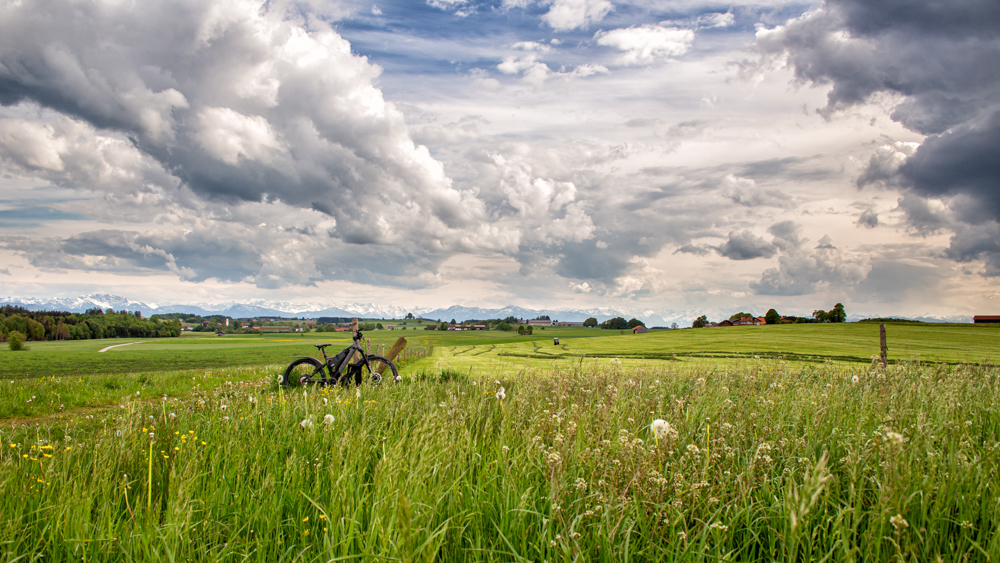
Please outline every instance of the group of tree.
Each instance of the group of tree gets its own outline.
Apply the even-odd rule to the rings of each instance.
[[[615,317],[600,323],[599,327],[603,329],[614,329],[619,330],[632,329],[638,326],[645,326],[643,322],[635,318],[633,318],[627,321],[622,317]]]
[[[177,319],[162,319],[155,316],[149,319],[143,319],[140,312],[91,309],[82,314],[56,311],[30,311],[21,307],[7,305],[0,308],[0,339],[6,341],[12,338],[19,341],[74,340],[125,337],[153,338],[158,337],[175,337],[180,335],[181,325]]]
[[[764,317],[765,322],[769,325],[785,323],[838,323],[846,321],[846,313],[843,303],[837,303],[830,311],[818,310],[814,311],[812,317],[797,317],[793,316],[783,317],[773,308],[768,310]],[[692,328],[701,328],[706,327],[709,323],[706,315],[701,315],[692,322]],[[752,314],[741,311],[728,317],[730,321],[736,321],[742,318],[751,317],[756,317]]]

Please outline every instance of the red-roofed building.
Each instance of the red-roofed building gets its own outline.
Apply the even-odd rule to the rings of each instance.
[[[1000,324],[1000,315],[978,315],[973,317],[974,324]]]

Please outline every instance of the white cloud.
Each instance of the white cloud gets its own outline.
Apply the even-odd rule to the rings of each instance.
[[[694,30],[648,24],[638,27],[622,28],[606,32],[601,31],[594,35],[598,45],[616,48],[624,53],[618,58],[618,63],[622,65],[643,65],[682,55],[687,52],[690,48],[695,36]]]
[[[607,0],[554,0],[548,12],[543,15],[542,19],[556,31],[567,31],[579,28],[584,28],[593,23],[600,22],[615,6]]]
[[[270,161],[270,154],[280,149],[281,145],[266,119],[259,115],[253,116],[243,115],[229,108],[207,107],[199,113],[199,130],[195,137],[210,155],[232,165],[237,164],[240,156],[250,160]]]

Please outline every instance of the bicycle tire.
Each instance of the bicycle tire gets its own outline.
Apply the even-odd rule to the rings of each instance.
[[[311,381],[316,374],[324,375],[324,364],[320,361],[314,358],[298,358],[290,364],[285,370],[282,377],[281,385],[285,387],[297,386],[301,384],[302,377],[308,377]],[[325,377],[317,378],[316,382],[325,382]]]
[[[386,375],[391,375],[388,380],[395,384],[399,382],[398,369],[392,361],[382,356],[372,355],[368,355],[367,357],[373,371],[368,374],[369,381],[374,384],[380,384],[386,380]]]

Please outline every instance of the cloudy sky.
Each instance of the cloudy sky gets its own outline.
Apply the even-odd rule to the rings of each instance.
[[[994,0],[828,0],[820,3],[617,0],[318,0],[290,1],[192,0],[4,0],[0,13],[0,296],[63,297],[103,291],[152,302],[214,302],[255,298],[308,303],[374,302],[403,306],[639,307],[662,311],[740,310],[806,313],[843,301],[849,313],[948,316],[1000,312],[1000,4]]]

